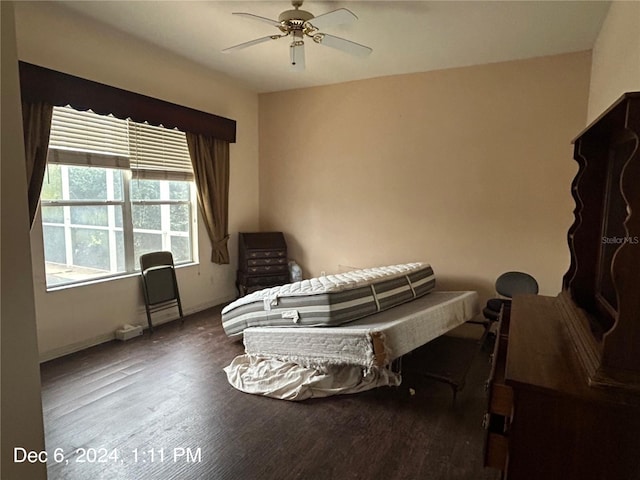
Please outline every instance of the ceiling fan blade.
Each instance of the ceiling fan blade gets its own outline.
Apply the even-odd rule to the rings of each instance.
[[[267,23],[273,26],[280,27],[280,22],[275,20],[260,16],[249,13],[238,12],[234,12],[231,14],[241,16],[247,18],[256,20]]]
[[[296,71],[305,71],[305,54],[304,43],[301,41],[294,41],[290,47],[290,62],[291,70]]]
[[[368,55],[372,52],[372,48],[342,38],[327,34],[318,34],[313,37],[316,42],[322,45],[334,48],[353,55],[363,57]]]
[[[239,50],[271,40],[276,40],[282,37],[284,35],[273,35],[269,36],[263,37],[246,42],[230,47],[226,48],[221,51],[224,53],[229,53],[234,51]]]
[[[359,18],[348,9],[342,8],[317,16],[309,21],[313,26],[320,30],[329,27],[353,22]]]

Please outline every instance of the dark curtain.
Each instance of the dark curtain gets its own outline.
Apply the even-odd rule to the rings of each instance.
[[[228,264],[230,259],[227,245],[228,237],[229,156],[229,145],[227,141],[200,134],[186,133],[187,142],[192,162],[197,190],[198,201],[212,246],[211,262],[219,264]]]
[[[46,165],[53,106],[43,102],[22,102],[24,140],[26,160],[26,170],[28,186],[28,198],[30,221],[32,226],[37,211]]]

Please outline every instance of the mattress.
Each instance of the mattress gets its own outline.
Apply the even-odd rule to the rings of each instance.
[[[388,310],[336,327],[315,328],[311,327],[290,328],[284,327],[256,327],[247,329],[244,333],[245,350],[247,355],[270,356],[308,366],[322,366],[328,364],[346,364],[364,367],[383,366],[471,319],[480,312],[477,292],[471,291],[456,292],[432,292],[423,297]]]
[[[338,327],[311,328],[269,327],[253,327],[244,331],[245,355],[237,356],[225,370],[229,383],[238,390],[248,393],[295,401],[341,394],[352,394],[383,386],[398,386],[402,376],[389,367],[393,360],[430,341],[476,316],[480,310],[477,292],[432,292],[427,295],[396,307]]]
[[[430,265],[422,263],[405,264],[367,269],[320,277],[261,290],[240,298],[225,307],[222,311],[222,325],[227,335],[232,337],[242,334],[245,329],[258,326],[299,327],[338,326],[368,316],[420,297],[431,291],[435,286],[435,276]]]

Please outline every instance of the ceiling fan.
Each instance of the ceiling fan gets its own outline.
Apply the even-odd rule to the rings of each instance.
[[[267,23],[279,29],[281,33],[263,37],[239,44],[222,50],[222,52],[227,53],[242,49],[265,42],[291,36],[292,40],[290,46],[290,63],[293,70],[304,70],[305,66],[304,38],[308,37],[318,44],[334,48],[353,55],[363,57],[368,55],[372,52],[371,48],[343,38],[320,32],[324,28],[356,21],[358,17],[349,10],[342,8],[320,15],[316,17],[308,11],[300,10],[304,0],[292,0],[293,9],[282,12],[279,16],[278,21],[249,13],[234,12],[233,14]]]

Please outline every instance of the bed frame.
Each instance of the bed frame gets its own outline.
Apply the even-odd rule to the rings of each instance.
[[[244,330],[245,351],[248,355],[269,356],[310,366],[322,366],[326,364],[340,364],[357,365],[365,368],[389,366],[392,361],[410,352],[471,319],[479,313],[478,293],[471,291],[459,292],[434,292],[408,303],[338,327],[255,327]]]

